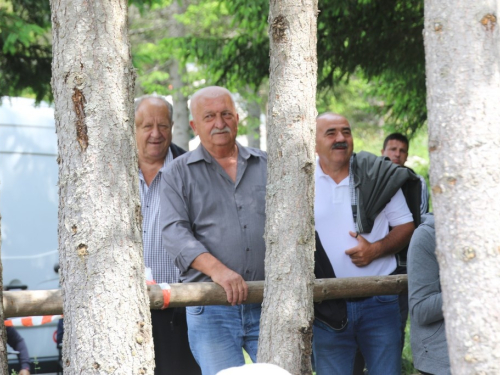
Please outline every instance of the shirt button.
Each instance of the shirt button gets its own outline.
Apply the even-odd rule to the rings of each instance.
[[[248,248],[246,248],[247,253],[249,251],[251,250]]]
[[[249,274],[251,272],[248,270],[247,269],[246,274]]]
[[[241,210],[242,208],[242,206],[238,206],[238,209]]]
[[[244,225],[243,228],[246,229],[247,227],[247,225]]]

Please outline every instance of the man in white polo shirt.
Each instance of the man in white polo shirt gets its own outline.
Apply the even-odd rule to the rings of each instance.
[[[318,156],[315,178],[316,184],[315,221],[321,249],[325,254],[323,261],[331,264],[336,277],[353,277],[391,275],[397,267],[395,254],[408,244],[414,229],[413,218],[400,187],[409,180],[419,183],[417,177],[409,170],[397,166],[384,158],[364,152],[353,154],[353,139],[349,122],[342,116],[330,112],[319,116],[317,120],[316,149]],[[339,327],[332,326],[324,319],[316,319],[314,325],[313,348],[317,375],[342,374],[352,374],[356,352],[359,347],[365,359],[370,375],[399,375],[401,371],[400,328],[400,315],[397,295],[389,295],[346,300],[347,323]]]

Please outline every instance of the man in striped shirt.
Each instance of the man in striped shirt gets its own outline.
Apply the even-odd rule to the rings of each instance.
[[[160,181],[163,167],[185,151],[171,142],[173,121],[172,120],[173,110],[172,105],[163,98],[158,96],[144,96],[136,100],[135,107],[136,140],[138,149],[140,193],[143,221],[143,242],[145,266],[151,268],[153,278],[158,283],[179,283],[179,271],[166,251],[162,247],[161,231],[159,227],[160,203]],[[155,310],[151,311],[156,366],[154,375],[196,375],[201,373],[199,368],[191,353],[187,337],[187,328],[185,312],[185,308],[170,308],[163,310]]]

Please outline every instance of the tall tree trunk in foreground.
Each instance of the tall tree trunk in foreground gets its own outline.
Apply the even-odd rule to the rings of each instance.
[[[269,26],[270,44],[270,84],[268,122],[268,151],[269,155],[266,215],[266,278],[258,356],[259,362],[275,363],[295,375],[312,373],[310,360],[313,314],[312,296],[314,277],[313,273],[314,233],[313,206],[314,202],[315,128],[316,109],[315,104],[317,72],[316,37],[317,0],[279,0],[270,2]]]
[[[1,214],[0,217],[0,375],[8,375],[7,353],[6,336],[5,328],[4,323],[3,297],[3,268],[1,260]]]
[[[425,0],[425,43],[429,122],[430,174],[436,220],[437,253],[441,269],[441,280],[444,298],[444,309],[449,350],[453,374],[500,374],[500,243],[498,228],[500,217],[500,38],[498,20],[500,1]]]
[[[147,298],[142,251],[140,204],[138,190],[138,168],[134,132],[133,93],[134,78],[127,32],[127,0],[114,1],[52,0],[53,50],[53,89],[55,101],[55,114],[59,153],[59,241],[65,332],[63,354],[64,374],[153,374],[154,361],[149,306]]]

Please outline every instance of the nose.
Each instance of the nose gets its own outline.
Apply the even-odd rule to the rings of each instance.
[[[156,138],[160,137],[161,133],[160,134],[159,128],[157,124],[156,124],[152,127],[151,136],[155,138]]]
[[[217,114],[215,119],[215,123],[214,126],[218,129],[223,129],[226,125],[226,124],[221,114]]]
[[[344,142],[346,138],[345,137],[344,135],[341,131],[337,133],[335,139],[336,137],[335,141],[338,142]]]

